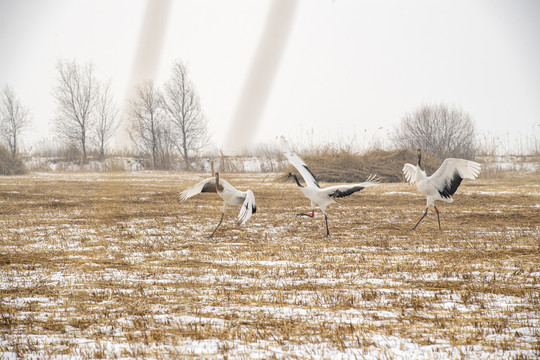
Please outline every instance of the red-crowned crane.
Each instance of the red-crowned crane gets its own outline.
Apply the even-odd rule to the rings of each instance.
[[[281,149],[291,165],[295,167],[300,173],[307,185],[305,186],[301,184],[296,174],[292,173],[288,173],[288,178],[293,178],[303,194],[311,201],[312,214],[299,213],[298,216],[303,216],[314,217],[314,208],[319,207],[324,215],[326,227],[326,236],[330,236],[328,225],[328,218],[326,212],[326,206],[337,202],[333,199],[348,196],[367,187],[378,184],[378,179],[374,176],[370,176],[365,182],[356,184],[348,184],[331,186],[326,188],[320,188],[319,184],[314,175],[300,157],[290,149],[288,142],[282,135],[280,138],[281,145]]]
[[[479,163],[470,160],[450,158],[446,159],[435,173],[428,177],[425,172],[421,169],[421,150],[417,149],[418,159],[417,166],[407,163],[404,166],[402,170],[405,176],[406,180],[412,184],[415,183],[419,191],[427,198],[426,209],[422,217],[410,231],[415,230],[419,224],[426,216],[430,205],[432,205],[437,214],[438,226],[441,231],[439,212],[434,202],[440,200],[450,203],[454,201],[451,196],[456,192],[463,179],[470,179],[474,180],[479,174],[481,167]]]
[[[237,189],[224,179],[220,179],[219,173],[216,172],[214,177],[208,178],[185,190],[179,195],[179,201],[183,201],[200,193],[209,192],[217,193],[224,200],[221,218],[217,226],[208,238],[212,238],[214,234],[221,224],[225,213],[229,205],[242,205],[236,220],[240,226],[244,225],[256,211],[256,206],[254,194],[251,190],[241,191]]]

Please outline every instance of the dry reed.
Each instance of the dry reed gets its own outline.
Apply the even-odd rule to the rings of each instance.
[[[390,151],[375,149],[359,155],[345,150],[327,148],[314,152],[301,155],[319,181],[334,182],[361,182],[367,178],[372,174],[377,174],[384,182],[398,182],[403,180],[402,167],[406,162],[416,164],[417,158],[416,152],[411,150],[396,150]],[[422,167],[430,174],[436,170],[441,163],[438,158],[430,154],[424,154]],[[285,171],[296,171],[291,166]]]

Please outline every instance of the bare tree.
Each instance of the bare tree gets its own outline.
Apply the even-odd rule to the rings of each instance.
[[[12,159],[16,158],[18,151],[18,146],[20,133],[28,126],[30,120],[28,109],[24,107],[11,88],[6,85],[3,90],[1,95],[0,114],[0,136],[6,143],[11,154]]]
[[[99,93],[97,100],[95,111],[96,120],[95,121],[95,137],[99,150],[100,158],[104,158],[105,154],[105,150],[119,126],[118,119],[119,109],[111,94],[111,82],[99,85]]]
[[[98,96],[98,89],[94,75],[93,65],[89,63],[84,66],[79,66],[75,60],[71,62],[60,60],[57,62],[58,78],[58,83],[54,93],[58,104],[58,112],[56,123],[59,134],[72,144],[79,146],[82,153],[82,160],[85,164],[87,160],[87,146],[91,131],[93,116]]]
[[[207,144],[208,140],[207,131],[207,121],[201,107],[199,97],[192,82],[189,80],[186,66],[179,60],[174,63],[170,79],[165,83],[162,99],[162,105],[166,115],[172,124],[171,129],[174,143],[179,153],[183,159],[186,167],[189,167],[189,154],[198,151]]]
[[[129,110],[129,115],[131,123],[130,130],[130,136],[138,151],[151,157],[151,165],[153,169],[160,169],[167,168],[170,164],[170,130],[164,122],[163,113],[161,107],[161,96],[151,81],[147,81],[137,87],[135,97],[130,99]]]
[[[396,146],[402,148],[421,148],[436,155],[441,159],[449,157],[471,158],[474,157],[476,151],[475,134],[475,126],[469,115],[461,109],[454,107],[450,108],[444,104],[436,105],[423,105],[412,113],[405,115],[398,126],[394,128],[393,141]]]

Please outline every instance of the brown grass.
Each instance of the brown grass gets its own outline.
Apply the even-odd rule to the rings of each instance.
[[[177,194],[208,174],[143,172],[139,173],[34,174],[0,179],[0,357],[159,358],[392,358],[396,357],[451,358],[534,358],[540,356],[540,180],[535,176],[465,181],[456,194],[454,204],[439,204],[444,232],[438,232],[435,214],[431,212],[415,233],[406,231],[419,219],[425,203],[414,187],[401,183],[379,185],[344,199],[328,209],[331,238],[324,237],[324,221],[319,212],[314,219],[295,217],[295,213],[308,210],[309,203],[292,183],[275,183],[273,175],[222,174],[240,189],[252,188],[256,196],[258,211],[243,229],[233,222],[239,208],[230,208],[214,240],[205,239],[220,219],[221,202],[217,196],[205,193],[179,204]]]

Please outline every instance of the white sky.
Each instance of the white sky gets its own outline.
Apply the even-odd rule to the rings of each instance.
[[[255,142],[273,142],[277,135],[286,135],[294,142],[356,141],[357,146],[381,138],[407,113],[423,104],[443,102],[460,107],[471,115],[480,131],[506,135],[504,139],[526,139],[540,134],[540,0],[475,0],[415,1],[301,0],[295,14],[293,26],[255,137]],[[97,77],[104,81],[112,79],[118,102],[124,99],[146,2],[142,0],[0,0],[0,86],[9,85],[32,112],[33,124],[29,136],[33,139],[52,137],[56,105],[52,92],[56,82],[56,61],[60,58],[94,62]],[[167,33],[156,79],[158,86],[165,80],[175,59],[183,59],[200,96],[214,144],[222,148],[258,42],[270,2],[247,0],[175,0],[171,9]]]

